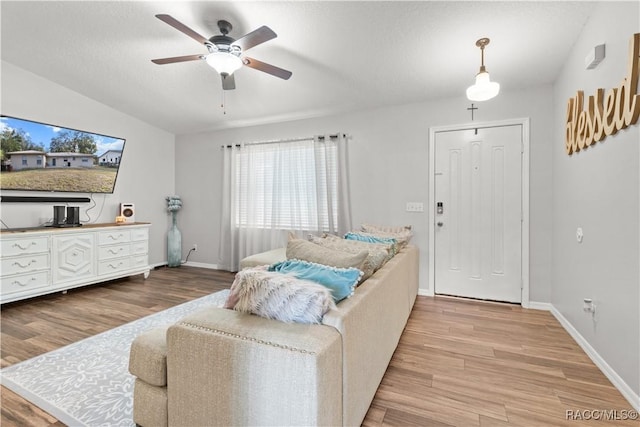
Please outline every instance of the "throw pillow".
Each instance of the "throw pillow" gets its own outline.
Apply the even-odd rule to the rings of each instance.
[[[361,231],[373,233],[377,232],[392,233],[399,233],[413,230],[411,225],[398,226],[394,226],[376,225],[363,223],[361,226]]]
[[[377,243],[373,243],[356,240],[348,240],[338,236],[330,234],[325,233],[321,238],[333,241],[338,241],[347,244],[363,248],[367,250],[371,250],[372,248],[385,250],[387,253],[387,257],[384,262],[386,262],[394,256],[394,244]]]
[[[330,291],[324,286],[311,281],[298,279],[292,276],[257,268],[248,268],[236,274],[225,308],[231,308],[235,310],[285,322],[310,323],[321,323],[323,315],[336,306]]]
[[[398,252],[398,245],[396,239],[389,237],[380,237],[373,235],[365,233],[357,232],[350,232],[345,234],[344,238],[348,240],[354,240],[361,241],[369,243],[381,243],[391,245],[392,249],[392,257]]]
[[[387,260],[389,256],[389,249],[381,245],[374,245],[363,242],[341,239],[322,238],[315,236],[309,236],[310,242],[317,245],[332,249],[354,254],[360,253],[363,249],[369,252],[362,266],[363,276],[361,281],[365,280],[375,273]]]
[[[298,259],[325,265],[332,267],[347,268],[352,267],[360,269],[368,255],[368,251],[362,249],[356,253],[342,251],[320,246],[306,240],[300,239],[293,239],[288,242],[286,250],[286,255],[287,259]]]
[[[269,266],[269,270],[292,275],[300,279],[312,281],[323,285],[329,289],[336,303],[353,295],[355,288],[363,273],[361,270],[352,267],[348,268],[338,268],[301,260],[292,259]]]
[[[409,242],[412,236],[411,228],[406,228],[396,231],[385,231],[374,226],[370,226],[366,224],[362,224],[361,229],[364,234],[371,235],[379,237],[388,238],[392,238],[396,240],[400,249],[406,246]],[[389,227],[386,229],[391,229],[394,227]]]

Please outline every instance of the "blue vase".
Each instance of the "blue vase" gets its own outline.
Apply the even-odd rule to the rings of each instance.
[[[181,264],[181,233],[177,226],[177,211],[172,211],[172,225],[168,232],[167,237],[167,255],[168,267],[179,267]]]

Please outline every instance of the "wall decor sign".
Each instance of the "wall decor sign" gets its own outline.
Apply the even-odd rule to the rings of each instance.
[[[568,99],[565,134],[565,151],[570,155],[606,138],[620,130],[637,123],[640,113],[640,96],[637,92],[639,75],[640,59],[640,33],[636,33],[631,38],[629,45],[629,53],[627,74],[618,87],[609,89],[605,96],[605,90],[601,88],[597,89],[594,95],[588,97],[586,111],[584,107],[584,91],[577,91],[576,97]]]

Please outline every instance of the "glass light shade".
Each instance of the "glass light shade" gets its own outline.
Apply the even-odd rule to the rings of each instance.
[[[494,97],[499,93],[500,87],[499,83],[493,82],[490,81],[489,73],[485,71],[477,74],[475,84],[469,87],[466,92],[468,99],[472,101],[483,101],[488,100]]]
[[[242,67],[243,64],[241,59],[237,56],[227,52],[214,52],[209,54],[206,58],[206,62],[220,74],[225,74],[230,75],[237,70]]]

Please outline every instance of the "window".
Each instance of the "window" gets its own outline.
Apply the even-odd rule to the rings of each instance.
[[[42,164],[42,160],[41,158],[37,158],[36,163],[39,166],[43,165]]]
[[[85,157],[86,158],[82,158],[82,162],[84,163],[88,163],[89,159]]]
[[[239,150],[235,159],[235,226],[247,228],[269,228],[285,230],[320,230],[334,233],[338,219],[338,193],[337,162],[338,150],[336,144],[326,144],[309,139],[304,141],[248,145]]]
[[[27,158],[26,156],[22,156],[22,166],[26,166],[28,165]]]
[[[220,257],[218,265],[231,271],[237,271],[241,259],[249,255],[280,247],[290,231],[295,230],[299,236],[309,233],[327,232],[341,234],[351,229],[351,216],[349,194],[347,139],[345,135],[339,134],[283,141],[227,146],[223,146],[222,194],[219,248]]]

